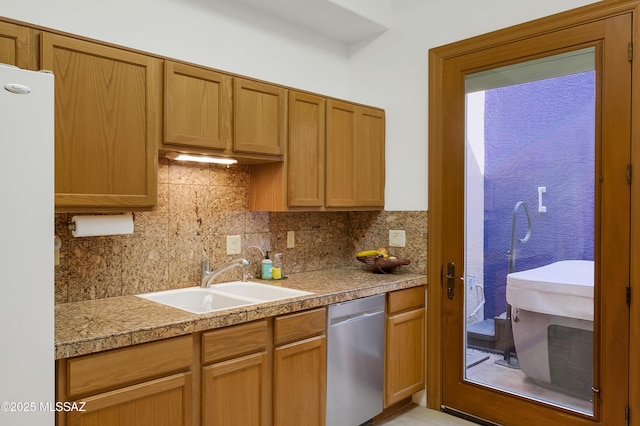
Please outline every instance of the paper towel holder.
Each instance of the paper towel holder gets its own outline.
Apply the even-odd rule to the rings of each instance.
[[[77,216],[79,218],[95,216],[96,217],[102,217],[107,218],[111,217],[118,218],[130,218],[132,227],[130,232],[125,232],[130,234],[133,230],[133,224],[135,220],[135,215],[134,211],[129,213],[126,213],[118,215],[89,215],[83,216],[79,215],[75,215],[70,218],[68,222],[67,227],[76,237],[75,232],[77,230],[77,226],[74,220]],[[113,235],[119,235],[122,232],[117,232],[111,233],[88,235],[84,235],[87,236]]]
[[[67,228],[71,231],[75,231],[76,229],[76,225],[70,218],[67,225]],[[131,215],[134,220],[135,220],[135,213],[133,212],[131,213],[127,213],[127,215]],[[109,215],[104,215],[107,216]]]

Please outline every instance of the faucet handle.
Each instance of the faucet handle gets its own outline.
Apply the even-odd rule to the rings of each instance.
[[[201,277],[203,280],[210,271],[210,261],[207,259],[203,259],[201,262]]]
[[[242,282],[247,282],[248,278],[249,279],[254,277],[250,274],[252,273],[247,272],[247,266],[251,263],[246,259],[241,259],[242,278]]]

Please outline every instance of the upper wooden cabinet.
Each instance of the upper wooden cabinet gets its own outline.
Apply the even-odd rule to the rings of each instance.
[[[284,151],[285,131],[285,88],[273,85],[240,78],[234,78],[233,102],[234,120],[234,132],[233,151],[276,156],[282,155]]]
[[[354,181],[356,188],[356,206],[379,207],[384,208],[385,170],[385,116],[384,111],[376,109],[358,106],[356,110],[356,121],[357,135],[355,143]]]
[[[200,151],[217,153],[231,148],[232,134],[232,77],[212,70],[167,60],[165,64],[165,90],[164,94],[165,104],[164,114],[165,122],[165,136],[162,148],[169,150],[173,148],[181,149],[196,148]]]
[[[153,57],[51,33],[41,33],[41,67],[53,71],[55,78],[55,201],[57,211],[93,210],[130,210],[152,208],[157,202],[157,169],[158,145],[161,133],[162,60]]]
[[[35,30],[27,27],[5,22],[0,22],[0,63],[10,64],[25,69],[34,70],[38,69],[37,65],[36,42]]]
[[[385,164],[385,116],[383,110],[325,98],[318,96],[290,90],[288,97],[288,134],[287,153],[284,165],[276,163],[252,166],[249,199],[249,209],[254,210],[275,211],[292,210],[378,210],[384,208]]]
[[[290,91],[288,98],[288,133],[287,156],[287,199],[289,207],[320,207],[324,205],[325,121],[325,101],[323,97]]]
[[[249,209],[257,211],[348,210],[380,210],[384,207],[385,163],[385,116],[383,110],[342,101],[228,74],[204,67],[161,58],[88,40],[0,21],[0,61],[28,69],[47,69],[55,74],[55,212],[119,211],[150,210],[157,204],[157,165],[159,152],[177,151],[234,157],[251,166]]]
[[[384,111],[335,100],[327,100],[326,146],[326,206],[335,208],[350,207],[384,207],[385,163],[385,118]]]

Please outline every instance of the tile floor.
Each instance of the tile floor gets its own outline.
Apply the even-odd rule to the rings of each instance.
[[[465,420],[434,410],[428,409],[424,407],[416,405],[411,405],[395,415],[377,422],[372,426],[461,426],[476,426],[475,424]]]

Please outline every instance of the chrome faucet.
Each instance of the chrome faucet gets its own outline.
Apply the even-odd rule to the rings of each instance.
[[[232,261],[214,270],[210,270],[210,262],[206,259],[202,260],[201,265],[201,288],[209,288],[213,280],[219,275],[225,271],[230,269],[234,267],[242,267],[242,281],[246,282],[247,278],[247,274],[245,273],[245,269],[250,263],[247,259],[241,258]]]

